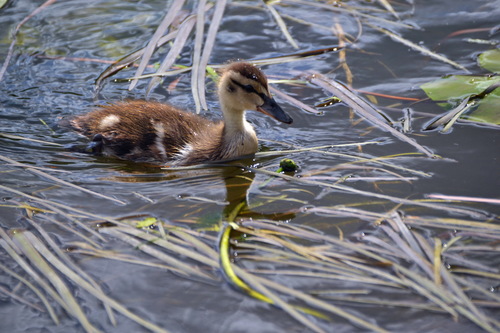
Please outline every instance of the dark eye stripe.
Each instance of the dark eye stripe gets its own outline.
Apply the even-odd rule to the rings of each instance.
[[[240,83],[233,79],[230,80],[236,85],[243,89],[245,92],[250,93],[255,93],[259,95],[260,95],[255,89],[252,85],[244,85]]]
[[[245,92],[250,93],[254,93],[260,97],[264,102],[267,100],[269,100],[269,97],[265,94],[264,93],[260,93],[251,85],[244,85],[233,79],[230,80],[236,85],[243,89]]]

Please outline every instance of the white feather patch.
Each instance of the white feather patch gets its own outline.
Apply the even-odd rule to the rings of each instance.
[[[151,120],[151,122],[155,131],[156,136],[154,146],[155,144],[155,146],[162,156],[162,157],[166,159],[167,155],[163,141],[165,136],[165,131],[163,123],[159,122],[155,122],[154,120]]]
[[[119,116],[112,114],[103,118],[100,123],[99,128],[102,130],[115,125],[120,122],[120,120]]]
[[[186,144],[183,148],[178,151],[177,155],[177,159],[183,159],[185,158],[192,152],[193,148],[190,144]]]

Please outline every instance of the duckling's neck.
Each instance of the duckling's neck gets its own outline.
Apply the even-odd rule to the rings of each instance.
[[[229,107],[225,105],[222,105],[224,121],[225,125],[225,130],[227,134],[237,135],[239,133],[247,132],[250,128],[253,132],[252,126],[246,121],[245,112],[244,110],[234,109]]]
[[[244,110],[234,109],[227,106],[223,105],[224,125],[224,143],[227,147],[227,149],[232,151],[235,156],[239,156],[253,154],[258,151],[258,140],[254,129],[252,125],[246,121]]]

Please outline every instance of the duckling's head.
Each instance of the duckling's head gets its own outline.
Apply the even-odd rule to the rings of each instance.
[[[231,64],[225,69],[219,82],[219,95],[223,111],[225,117],[232,117],[247,110],[253,110],[261,112],[272,117],[277,120],[290,125],[294,121],[290,116],[283,111],[273,98],[269,91],[267,78],[258,68],[251,64],[242,62],[237,62]]]

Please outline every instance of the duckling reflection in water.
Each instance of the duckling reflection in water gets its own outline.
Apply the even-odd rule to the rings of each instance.
[[[91,139],[93,150],[107,156],[115,156],[120,158],[146,162],[167,163],[174,165],[189,165],[211,161],[226,160],[256,153],[258,148],[257,136],[251,124],[246,121],[245,110],[254,110],[270,116],[279,121],[288,124],[292,123],[292,118],[283,111],[270,94],[266,77],[259,69],[248,63],[231,63],[224,71],[218,84],[218,93],[224,121],[214,122],[194,114],[177,109],[172,106],[155,102],[139,101],[127,101],[103,107],[70,120],[70,124],[75,130]]]

